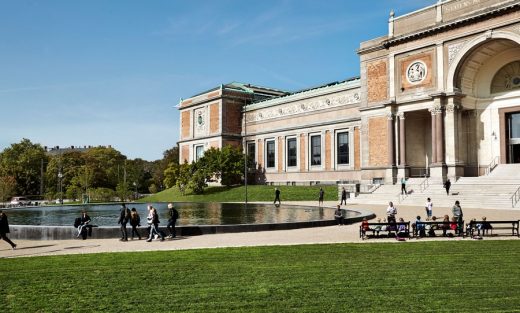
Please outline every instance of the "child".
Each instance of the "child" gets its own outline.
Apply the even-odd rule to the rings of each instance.
[[[369,229],[370,231],[368,222],[366,218],[363,218],[361,225],[362,238],[363,240],[367,238],[366,232],[367,232]]]
[[[406,230],[406,225],[404,224],[404,220],[403,218],[399,218],[399,223],[403,223],[401,224],[399,224],[398,227],[397,231],[396,238],[398,241],[404,241],[408,234]]]
[[[416,230],[419,237],[425,237],[426,235],[425,228],[425,224],[422,223],[420,215],[416,217],[416,223],[415,221],[416,226]]]

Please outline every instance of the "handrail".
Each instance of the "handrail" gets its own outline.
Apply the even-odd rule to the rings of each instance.
[[[424,176],[426,177],[424,181],[419,185],[419,187],[421,191],[422,192],[428,188],[429,186],[429,177]]]
[[[511,199],[512,204],[512,208],[514,208],[520,199],[520,187],[518,187],[518,188],[515,192],[510,199]]]
[[[495,156],[488,166],[486,167],[485,174],[486,176],[490,174],[494,168],[498,165],[499,161],[499,156]]]

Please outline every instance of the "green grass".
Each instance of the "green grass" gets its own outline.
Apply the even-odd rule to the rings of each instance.
[[[453,241],[433,242],[314,245],[214,249],[175,251],[122,253],[4,259],[0,259],[0,307],[2,312],[198,312],[443,312],[519,312],[520,294],[520,240],[488,241]]]
[[[177,188],[171,188],[151,196],[138,200],[141,202],[166,202],[170,201],[187,202],[235,202],[244,201],[245,197],[245,186],[231,187],[223,187],[209,187],[205,189],[204,194],[200,195],[191,194],[181,195]],[[336,185],[329,185],[325,186],[276,186],[281,190],[281,201],[318,201],[318,196],[320,187],[324,188],[326,201],[334,201],[338,200],[338,190]],[[258,185],[252,185],[247,187],[248,193],[248,201],[274,201],[274,186]]]

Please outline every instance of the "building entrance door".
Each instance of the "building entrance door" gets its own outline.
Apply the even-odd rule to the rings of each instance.
[[[507,163],[520,163],[520,112],[515,112],[517,113],[512,113],[507,115],[507,124],[508,128],[507,131],[508,138],[507,143],[508,147],[508,158]]]

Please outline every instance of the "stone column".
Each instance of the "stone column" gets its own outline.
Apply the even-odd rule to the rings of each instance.
[[[433,108],[429,110],[431,114],[431,164],[436,164],[437,162],[436,143],[436,112],[437,112],[435,108]]]
[[[446,164],[448,167],[448,177],[453,178],[463,175],[463,172],[458,173],[458,170],[463,171],[463,168],[457,169],[457,166],[460,165],[459,155],[458,151],[460,126],[459,124],[460,104],[460,98],[456,97],[448,97],[446,106],[445,127],[445,133],[446,141],[445,139],[446,153]]]
[[[436,122],[436,151],[437,163],[442,164],[444,164],[445,160],[444,153],[444,141],[444,123],[442,111],[440,108],[436,113],[435,118]]]
[[[391,167],[395,166],[395,162],[394,143],[394,137],[393,124],[394,120],[393,119],[393,114],[389,113],[388,115],[387,113],[387,128],[388,138],[387,142],[388,146],[388,166]]]
[[[406,134],[405,119],[405,115],[404,113],[400,113],[398,114],[399,118],[399,149],[400,147],[399,156],[399,164],[402,168],[406,166]]]

